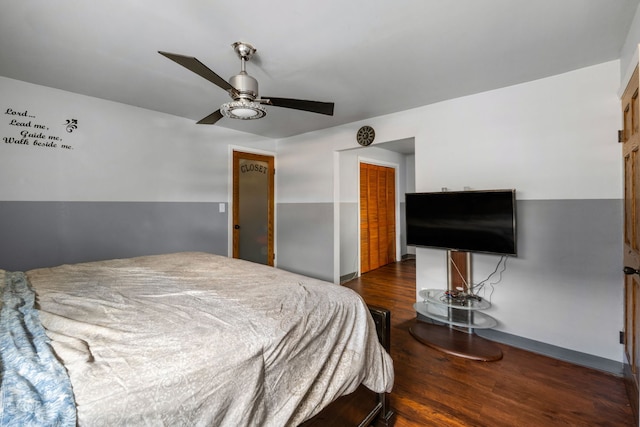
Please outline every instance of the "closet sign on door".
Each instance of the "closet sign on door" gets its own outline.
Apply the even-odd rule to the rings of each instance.
[[[240,169],[242,173],[256,172],[261,173],[266,175],[268,170],[268,168],[266,165],[258,163],[246,163],[241,165]]]

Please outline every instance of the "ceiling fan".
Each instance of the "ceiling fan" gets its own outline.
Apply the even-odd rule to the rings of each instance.
[[[258,84],[256,79],[246,73],[246,62],[250,60],[257,50],[249,43],[237,42],[231,45],[241,60],[241,69],[240,73],[231,77],[228,82],[219,76],[196,58],[182,55],[159,51],[159,53],[213,83],[228,92],[233,101],[225,103],[218,110],[197,122],[199,124],[214,124],[223,117],[246,120],[263,118],[266,114],[265,105],[294,109],[333,116],[334,103],[274,97],[259,97]]]

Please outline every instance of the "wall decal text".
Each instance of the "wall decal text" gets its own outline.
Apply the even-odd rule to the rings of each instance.
[[[38,118],[27,110],[15,110],[12,108],[7,108],[4,112],[10,130],[14,131],[11,135],[3,136],[1,141],[7,144],[26,146],[73,150],[73,147],[66,142],[59,136],[48,126],[35,120]],[[58,129],[64,129],[67,133],[71,133],[78,128],[78,119],[67,119]]]

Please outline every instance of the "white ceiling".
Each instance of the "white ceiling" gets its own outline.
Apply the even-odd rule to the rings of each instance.
[[[252,43],[258,51],[246,70],[260,82],[260,95],[336,102],[333,117],[269,106],[266,118],[250,122],[223,118],[216,125],[275,138],[280,138],[400,111],[436,102],[537,79],[620,58],[620,52],[639,0],[324,0],[320,1],[282,0],[207,1],[203,0],[121,0],[99,1],[63,0],[4,0],[0,20],[0,76],[16,79],[185,117],[197,121],[218,109],[229,98],[225,91],[157,53],[161,50],[196,57],[225,79],[239,72],[240,62],[230,45],[237,40]]]

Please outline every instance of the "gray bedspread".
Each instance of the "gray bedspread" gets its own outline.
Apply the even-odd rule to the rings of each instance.
[[[76,400],[78,425],[265,426],[293,426],[312,416],[337,397],[354,391],[361,382],[375,392],[390,391],[393,384],[392,360],[378,342],[369,311],[359,295],[347,288],[254,263],[203,253],[178,253],[71,265],[28,271],[27,276],[37,293],[41,319],[55,351],[68,371]]]

